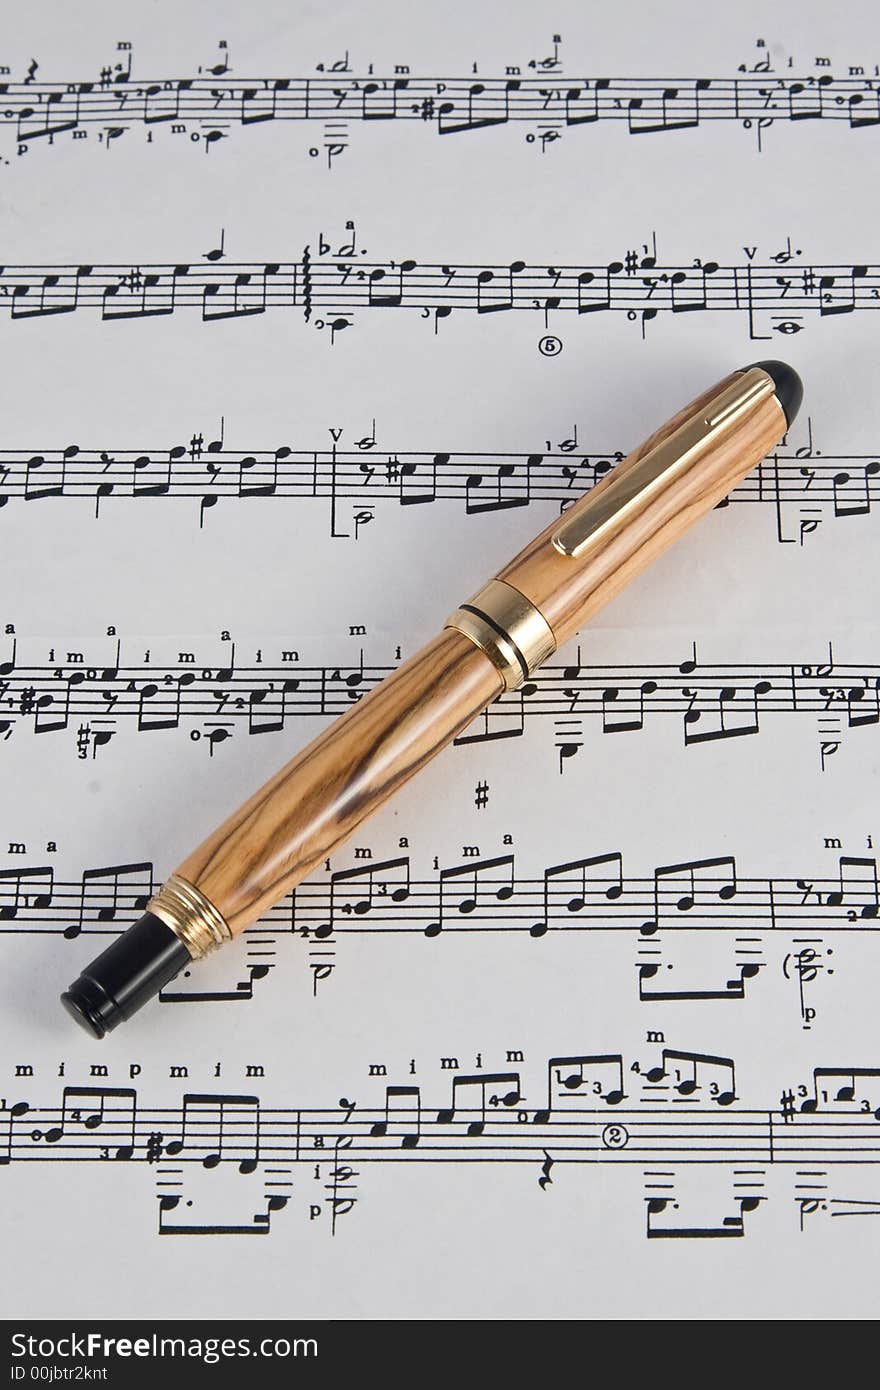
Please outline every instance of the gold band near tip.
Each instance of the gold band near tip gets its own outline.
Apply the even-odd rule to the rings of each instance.
[[[552,630],[541,612],[519,591],[504,581],[492,580],[466,603],[460,606],[447,620],[444,626],[458,630],[486,654],[500,672],[507,690],[516,690],[546,660],[556,651],[556,641]]]
[[[186,947],[193,959],[200,959],[225,941],[232,939],[232,933],[221,913],[196,887],[175,873],[170,878],[147,905],[147,911],[160,918],[178,937]]]

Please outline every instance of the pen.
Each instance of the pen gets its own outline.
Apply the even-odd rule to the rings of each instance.
[[[310,874],[368,817],[505,690],[516,690],[576,631],[692,524],[717,504],[783,438],[801,403],[803,388],[797,373],[783,362],[764,361],[734,372],[685,407],[543,531],[494,578],[449,617],[439,635],[337,720],[274,776],[188,856],[149,903],[143,915],[91,963],[60,998],[70,1014],[98,1039],[129,1017],[188,965],[237,935]]]

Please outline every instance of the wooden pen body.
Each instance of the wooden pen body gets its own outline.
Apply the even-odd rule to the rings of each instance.
[[[559,647],[684,533],[702,515],[717,505],[779,442],[786,430],[786,418],[778,401],[771,395],[750,412],[747,419],[724,431],[694,459],[685,472],[651,497],[635,520],[605,540],[599,537],[577,558],[562,553],[551,543],[560,523],[556,519],[495,576],[515,588],[539,609],[552,631]],[[631,469],[712,402],[722,388],[735,380],[733,375],[702,394],[659,429],[563,515],[568,518],[589,507]]]
[[[308,745],[190,854],[147,905],[144,915],[85,968],[62,997],[65,1008],[94,1036],[101,1038],[170,982],[189,960],[196,960],[239,933],[310,874],[373,813],[505,690],[518,690],[554,651],[696,520],[713,507],[782,439],[803,395],[799,377],[782,362],[758,362],[709,390],[667,423],[588,494],[545,529],[497,576],[450,615],[442,632]]]
[[[287,764],[187,857],[176,873],[198,889],[222,915],[234,935],[240,932],[306,877],[354,831],[502,691],[502,678],[487,657],[458,632],[445,630],[353,706]]]
[[[490,621],[487,637],[478,609],[469,608],[479,622],[475,638],[450,626],[334,723],[263,786],[180,865],[175,876],[194,887],[221,916],[213,936],[236,935],[305,878],[356,829],[496,697],[505,686]],[[632,473],[634,503],[621,526],[591,535],[582,554],[564,554],[552,542],[561,522],[555,520],[497,575],[515,600],[524,596],[537,612],[550,652],[566,640],[704,513],[710,510],[777,444],[785,431],[785,415],[775,395],[768,395],[735,426],[714,430],[704,445],[701,438],[680,457],[681,468],[658,473],[654,485],[636,490],[641,474]],[[676,458],[683,430],[731,384],[733,376],[696,399],[617,466],[608,477],[564,514],[574,519],[644,460],[643,472],[655,464],[646,457],[667,441]]]

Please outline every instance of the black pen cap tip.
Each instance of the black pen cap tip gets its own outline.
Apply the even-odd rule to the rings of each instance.
[[[767,360],[751,363],[745,370],[756,367],[767,373],[775,382],[775,394],[785,415],[788,427],[792,424],[800,408],[803,398],[803,383],[797,372],[788,364],[775,360]]]
[[[86,977],[81,976],[60,996],[62,1005],[70,1016],[91,1035],[99,1039],[103,1038],[107,1030],[102,1018],[102,1005],[106,1002],[104,993]]]
[[[60,999],[64,1008],[92,1036],[100,1039],[152,998],[190,962],[191,957],[186,947],[166,923],[150,912],[146,913],[88,965]]]

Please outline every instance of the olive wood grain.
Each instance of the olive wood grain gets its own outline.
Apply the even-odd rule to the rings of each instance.
[[[673,478],[644,507],[637,518],[620,533],[597,541],[576,558],[559,552],[551,542],[560,520],[555,520],[495,577],[515,587],[540,610],[552,630],[559,647],[691,526],[695,520],[718,504],[784,436],[787,418],[773,394],[750,411],[746,422],[735,423],[697,453],[683,475]],[[715,397],[721,389],[735,380],[735,373],[694,400],[626,458],[564,516],[569,517],[585,507]]]
[[[286,765],[197,848],[179,867],[176,873],[197,887],[222,914],[236,935],[312,872],[326,857],[496,697],[503,687],[502,677],[485,654],[457,632],[446,630],[364,697]]]
[[[484,652],[458,631],[447,627],[414,657],[349,710],[260,789],[180,865],[177,874],[198,889],[221,914],[236,935],[322,863],[351,833],[503,691],[503,677]],[[558,518],[497,575],[540,609],[559,646],[701,516],[712,508],[783,438],[787,419],[777,399],[770,394],[736,424],[714,431],[710,443],[698,444],[677,473],[640,498],[631,522],[617,532],[596,533],[577,557],[560,553],[552,544]],[[575,515],[714,399],[735,375],[700,395],[639,447],[565,515]]]

